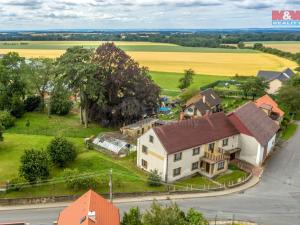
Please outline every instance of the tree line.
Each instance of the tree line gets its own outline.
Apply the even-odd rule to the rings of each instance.
[[[69,41],[75,40],[78,41],[145,41],[156,42],[171,43],[189,47],[236,48],[235,46],[229,46],[225,44],[237,44],[241,42],[279,41],[300,41],[300,33],[295,31],[227,31],[161,31],[147,32],[143,31],[131,32],[123,32],[96,31],[92,32],[73,32],[37,32],[32,35],[32,33],[10,32],[4,33],[0,35],[0,41]]]

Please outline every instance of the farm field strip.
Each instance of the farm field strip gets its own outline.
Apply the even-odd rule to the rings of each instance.
[[[266,41],[258,42],[258,43],[261,43],[265,46],[275,48],[284,51],[294,53],[299,53],[300,51],[300,41]],[[245,42],[246,46],[251,46],[255,43],[257,43],[257,42],[249,42]]]
[[[254,76],[258,70],[281,70],[287,67],[295,68],[297,66],[295,62],[276,56],[251,50],[242,51],[241,49],[195,48],[179,46],[171,44],[142,42],[116,42],[117,45],[124,50],[142,65],[148,67],[151,71],[174,72],[182,73],[185,69],[192,68],[198,74],[202,74],[228,76],[233,76],[237,74],[241,75]],[[11,51],[17,51],[21,56],[28,57],[47,57],[54,58],[59,56],[64,53],[65,49],[71,46],[80,45],[87,47],[95,47],[101,43],[97,41],[91,42],[72,42],[65,41],[61,42],[57,41],[49,42],[28,42],[28,45],[19,45],[4,45],[5,42],[0,42],[0,53],[7,53]],[[5,46],[5,49],[1,47]]]

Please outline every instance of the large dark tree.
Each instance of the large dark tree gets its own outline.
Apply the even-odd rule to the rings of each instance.
[[[153,111],[157,108],[158,104],[160,89],[152,80],[146,67],[142,67],[123,51],[112,43],[106,43],[97,48],[93,60],[98,66],[98,70],[96,76],[97,80],[102,80],[104,89],[104,101],[98,102],[100,101],[90,100],[89,104],[90,110],[90,119],[102,122],[108,125],[118,125],[131,122],[142,118],[145,113]]]

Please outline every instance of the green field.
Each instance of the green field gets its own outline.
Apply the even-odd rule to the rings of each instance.
[[[191,47],[178,46],[173,44],[138,42],[127,42],[129,43],[121,42],[114,42],[118,47],[125,51],[151,52],[198,52],[211,53],[215,52],[226,53],[257,53],[257,51],[249,49],[237,49],[215,48]],[[37,41],[39,42],[31,41],[24,41],[20,42],[18,41],[10,42],[0,41],[0,49],[35,49],[58,50],[65,50],[75,45],[80,46],[87,48],[96,48],[103,42],[97,41],[86,42],[62,41]]]
[[[167,186],[155,187],[151,187],[147,185],[147,174],[136,167],[136,157],[134,153],[124,158],[118,158],[96,151],[87,149],[84,144],[84,137],[96,135],[100,132],[111,130],[101,128],[101,127],[95,124],[86,129],[79,122],[79,118],[75,115],[70,115],[65,117],[53,116],[50,119],[46,114],[38,113],[26,113],[22,118],[17,120],[15,127],[8,129],[4,134],[4,140],[0,145],[0,185],[4,185],[6,181],[18,177],[18,169],[20,165],[20,158],[26,149],[46,149],[48,144],[55,135],[64,135],[70,141],[74,143],[78,151],[78,155],[75,161],[67,165],[67,168],[77,168],[81,174],[89,173],[93,174],[100,184],[97,191],[101,193],[108,193],[108,174],[110,169],[113,169],[114,192],[134,192],[157,191],[165,191]],[[70,190],[63,181],[63,169],[52,166],[48,182],[39,184],[35,186],[28,185],[19,191],[15,191],[4,194],[0,194],[0,197],[25,197],[56,195],[81,194],[84,190],[77,192]],[[175,189],[185,189],[191,185],[195,188],[211,187],[216,186],[212,181],[201,176],[195,176],[195,177],[173,183]],[[30,124],[29,128],[25,128],[25,121],[29,120]]]
[[[180,90],[178,87],[179,83],[179,79],[183,77],[183,73],[179,73],[161,72],[152,72],[154,71],[150,72],[152,78],[162,89],[162,94],[165,95],[172,96],[176,96],[180,94]],[[195,74],[193,83],[190,88],[193,89],[199,89],[203,86],[218,80],[225,80],[229,78],[230,77],[222,76],[215,76],[200,74]]]

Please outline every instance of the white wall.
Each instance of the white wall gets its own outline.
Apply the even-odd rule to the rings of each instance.
[[[167,154],[163,146],[153,130],[154,129],[151,129],[148,131],[138,139],[137,150],[137,166],[149,172],[156,169],[162,178],[162,180],[166,180],[165,179],[166,174]],[[142,165],[142,159],[147,161],[148,166],[146,170]],[[142,152],[142,146],[145,145],[148,149],[148,153],[146,154]],[[155,138],[152,144],[149,140],[149,136],[151,135]]]
[[[259,162],[261,157],[260,154],[261,154],[260,151],[261,146],[260,145],[254,137],[244,134],[240,134],[239,141],[239,145],[241,149],[241,151],[239,157],[239,158],[248,162],[254,165],[259,166]]]
[[[269,141],[267,147],[267,154],[269,154],[275,145],[276,137],[276,133]]]
[[[273,94],[277,92],[280,88],[282,86],[282,82],[280,80],[276,79],[274,81],[273,79],[270,83],[269,81],[269,88],[267,92],[269,94]]]
[[[200,165],[200,159],[204,154],[204,150],[205,152],[204,146],[200,146],[200,153],[197,155],[193,156],[193,148],[182,151],[182,156],[181,160],[175,161],[174,160],[174,155],[176,154],[172,154],[168,155],[168,182],[172,182],[176,180],[180,179],[184,177],[189,176],[199,171]],[[177,176],[173,177],[173,170],[180,167],[181,167],[181,174]],[[199,168],[196,170],[192,170],[192,164],[195,162],[199,162]]]

